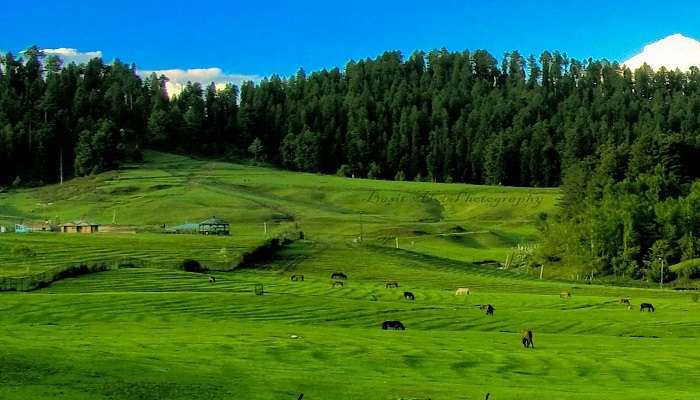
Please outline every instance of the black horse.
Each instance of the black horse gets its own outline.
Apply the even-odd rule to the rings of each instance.
[[[521,333],[521,341],[524,346],[524,347],[528,348],[529,347],[534,348],[533,335],[532,331],[530,330],[522,330]]]
[[[304,281],[304,275],[302,274],[295,274],[291,276],[291,280],[294,281]]]
[[[640,312],[644,311],[655,312],[655,309],[653,305],[649,303],[641,303],[640,306]]]
[[[481,305],[481,309],[485,312],[486,315],[491,315],[491,317],[494,313],[494,307],[490,304],[484,304],[486,305]]]
[[[399,287],[399,283],[397,282],[388,282],[385,284],[385,288],[397,288]]]
[[[347,280],[347,275],[341,272],[335,272],[331,275],[331,279],[338,279]]]
[[[405,291],[404,294],[404,298],[407,300],[415,300],[415,297],[413,293],[408,291]]]
[[[391,329],[396,330],[405,330],[405,326],[399,321],[384,321],[382,324],[382,329],[385,330]]]

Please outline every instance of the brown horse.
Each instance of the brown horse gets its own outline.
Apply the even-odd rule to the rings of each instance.
[[[644,311],[655,312],[655,309],[653,305],[649,303],[641,303],[640,306],[640,312]]]
[[[382,324],[382,329],[385,330],[391,329],[396,330],[405,330],[405,326],[399,321],[393,320],[395,321],[384,321]]]
[[[405,291],[404,294],[404,298],[407,300],[415,300],[415,297],[413,293],[408,291]]]
[[[560,293],[560,298],[571,298],[571,293],[569,291],[565,291]]]
[[[533,334],[531,330],[522,330],[520,334],[521,336],[521,341],[525,348],[529,347],[534,348],[533,335]]]
[[[397,282],[388,282],[385,284],[385,288],[397,288],[399,287],[399,283]]]

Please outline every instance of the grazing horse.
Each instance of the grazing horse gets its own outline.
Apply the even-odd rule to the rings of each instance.
[[[216,282],[216,278],[214,276],[210,276],[208,279],[208,281],[211,285],[212,284]]]
[[[534,348],[533,335],[533,334],[531,330],[522,330],[520,334],[521,336],[521,341],[524,346],[524,347],[528,348],[529,347]]]
[[[397,282],[388,282],[385,284],[385,288],[397,288],[399,287],[399,283]]]
[[[291,276],[291,280],[294,281],[300,281],[298,280],[304,281],[304,275],[302,274],[295,274]]]
[[[336,279],[347,280],[347,275],[341,272],[335,272],[331,275],[331,279]]]
[[[483,310],[484,311],[486,315],[491,315],[491,317],[494,313],[494,307],[490,304],[480,305],[481,310]]]
[[[628,298],[621,298],[619,301],[620,304],[625,304],[629,306],[630,304],[631,306],[630,302],[630,299]]]
[[[571,298],[571,293],[569,291],[565,291],[560,293],[560,298]]]
[[[466,295],[470,295],[470,291],[469,288],[458,288],[455,293],[456,296]]]
[[[333,281],[332,287],[342,287],[344,286],[344,282],[340,281],[335,281],[334,283]]]
[[[382,329],[385,330],[391,329],[396,330],[405,330],[405,326],[399,321],[384,321],[382,324]]]
[[[415,300],[415,297],[413,293],[408,291],[405,291],[404,294],[404,298],[407,300]]]
[[[645,311],[655,312],[655,309],[653,305],[649,303],[641,303],[640,306],[640,312]]]

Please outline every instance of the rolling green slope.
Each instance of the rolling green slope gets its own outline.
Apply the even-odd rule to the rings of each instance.
[[[164,153],[148,153],[145,163],[120,170],[34,189],[24,189],[0,194],[0,224],[59,222],[83,219],[99,223],[132,226],[139,231],[159,232],[162,225],[170,226],[200,221],[213,215],[232,221],[232,238],[223,240],[176,236],[104,234],[91,238],[52,234],[42,235],[0,235],[0,250],[9,255],[0,262],[0,274],[15,275],[101,257],[115,258],[133,255],[163,266],[171,265],[166,258],[177,259],[188,256],[213,264],[221,262],[220,252],[235,259],[237,254],[264,239],[263,224],[268,223],[268,234],[292,225],[297,226],[313,238],[337,242],[350,242],[362,236],[364,243],[395,247],[397,236],[402,249],[465,261],[497,260],[503,262],[511,248],[519,243],[537,241],[537,233],[532,224],[535,214],[554,210],[557,190],[492,187],[406,182],[390,182],[296,173],[218,162],[201,161]],[[29,259],[23,251],[11,252],[19,246],[30,247],[36,255]]]
[[[697,351],[700,306],[691,295],[676,292],[589,285],[578,287],[499,270],[482,268],[451,260],[373,246],[301,241],[282,251],[275,260],[248,270],[216,274],[217,284],[209,284],[205,275],[158,269],[122,269],[60,281],[41,291],[0,295],[1,378],[0,397],[10,399],[295,399],[303,392],[306,399],[482,399],[488,391],[494,399],[627,399],[695,399],[700,382],[700,358]],[[350,275],[345,288],[331,288],[329,274],[339,269]],[[519,329],[533,329],[535,349],[524,349],[519,342]],[[406,325],[406,331],[381,331],[381,321],[399,319]],[[636,307],[643,301],[654,302],[656,313],[640,313]],[[486,317],[476,304],[493,303],[496,315]],[[635,307],[631,310],[617,302],[620,296],[630,296]],[[454,296],[455,287],[470,287],[471,296]],[[400,289],[385,289],[383,283],[388,279],[400,282]],[[253,294],[254,284],[263,284],[266,292],[262,297]],[[305,282],[291,282],[289,274],[304,273]],[[416,294],[414,302],[402,299],[404,289]],[[572,290],[572,299],[559,299],[561,290]]]

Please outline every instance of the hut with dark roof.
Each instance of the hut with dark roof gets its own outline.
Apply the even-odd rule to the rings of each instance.
[[[199,233],[206,235],[230,235],[230,224],[222,219],[214,217],[203,221],[199,224]]]

